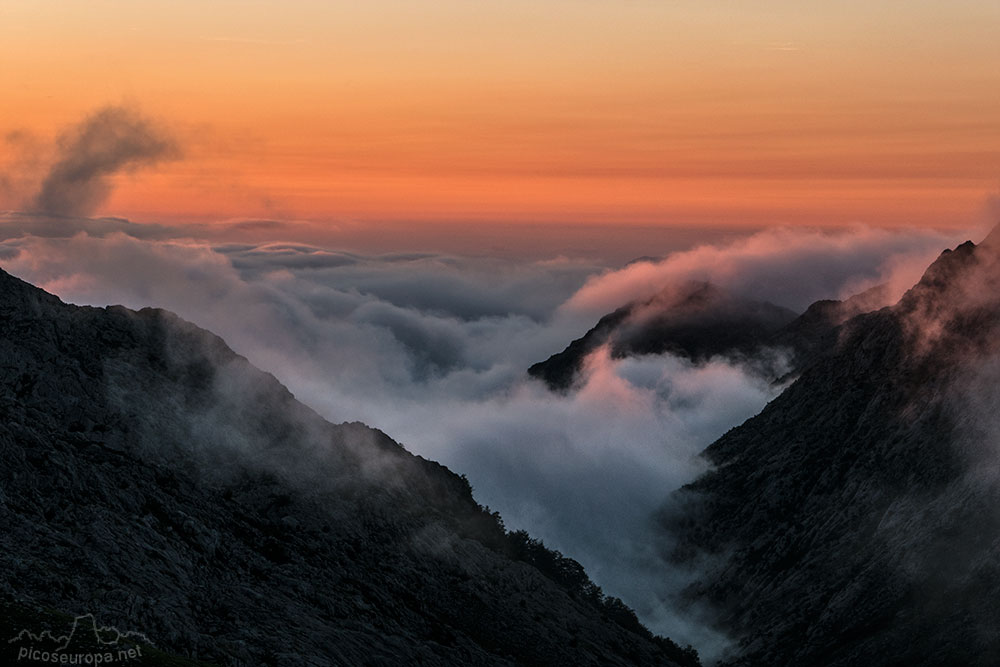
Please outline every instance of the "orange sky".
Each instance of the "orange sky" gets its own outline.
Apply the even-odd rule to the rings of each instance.
[[[8,0],[0,5],[0,132],[7,134],[0,208],[16,208],[56,133],[104,104],[130,103],[169,127],[183,147],[184,159],[118,178],[118,187],[99,212],[138,220],[183,221],[262,217],[320,221],[523,222],[672,225],[850,224],[968,226],[1000,184],[1000,2],[991,1],[821,2],[518,0],[195,2],[188,0],[84,3]]]

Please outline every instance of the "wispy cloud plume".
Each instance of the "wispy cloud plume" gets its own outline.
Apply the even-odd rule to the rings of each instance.
[[[97,111],[60,137],[57,157],[42,181],[40,189],[32,203],[32,208],[37,212],[53,215],[70,216],[84,216],[93,213],[111,193],[113,175],[136,170],[179,156],[179,149],[174,139],[162,128],[133,109],[121,106],[107,106]]]

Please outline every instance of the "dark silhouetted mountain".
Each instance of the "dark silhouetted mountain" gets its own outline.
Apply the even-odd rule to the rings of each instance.
[[[568,390],[579,376],[588,354],[608,343],[613,358],[669,353],[697,363],[716,357],[746,363],[751,369],[778,382],[796,375],[835,341],[835,332],[839,325],[858,314],[879,308],[887,303],[887,286],[878,286],[845,300],[824,300],[814,303],[801,315],[767,302],[754,301],[731,294],[709,283],[691,282],[668,288],[652,299],[629,304],[602,318],[597,325],[562,351],[530,367],[527,373],[544,381],[554,391]]]
[[[75,307],[0,271],[0,568],[0,609],[6,638],[66,634],[74,614],[126,632],[142,632],[162,650],[192,659],[234,665],[554,665],[697,664],[697,659],[668,640],[653,637],[618,599],[606,598],[576,563],[520,532],[506,533],[498,516],[475,503],[468,482],[440,465],[414,456],[386,435],[361,424],[331,425],[299,402],[271,376],[256,369],[215,336],[161,310]],[[141,664],[195,664],[166,658]],[[48,619],[52,626],[24,627]]]
[[[678,493],[662,515],[663,526],[679,539],[674,559],[699,567],[700,580],[687,591],[689,599],[714,608],[718,626],[738,641],[739,651],[730,664],[774,667],[1000,665],[1000,412],[1000,250],[991,241],[976,247],[970,242],[942,254],[898,304],[843,321],[795,382],[759,414],[712,444],[704,454],[714,468]]]
[[[586,356],[601,346],[608,345],[613,359],[636,355],[670,353],[698,362],[720,355],[737,357],[750,354],[757,350],[778,331],[796,318],[796,313],[770,303],[742,298],[706,282],[687,282],[667,288],[648,300],[631,303],[601,318],[597,325],[562,351],[530,367],[529,374],[543,380],[553,390],[565,390],[571,387],[581,370]]]

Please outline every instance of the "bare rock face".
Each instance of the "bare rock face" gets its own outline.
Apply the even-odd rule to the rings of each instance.
[[[160,649],[187,658],[234,665],[478,665],[511,664],[557,665],[698,664],[693,654],[650,634],[620,601],[603,597],[577,564],[520,533],[506,533],[498,517],[476,503],[466,480],[437,464],[412,455],[386,435],[360,424],[332,425],[301,404],[271,376],[252,367],[216,337],[164,311],[78,308],[0,272],[0,548],[2,630],[13,638],[30,619],[92,615],[106,626],[139,631]]]
[[[703,567],[701,580],[688,591],[689,598],[714,608],[718,626],[740,641],[730,665],[791,666],[1000,665],[1000,417],[1000,257],[995,246],[967,243],[943,254],[897,305],[847,319],[834,328],[826,350],[817,350],[797,381],[755,417],[722,437],[704,452],[715,468],[680,491],[661,517],[666,529],[680,537],[674,559]]]

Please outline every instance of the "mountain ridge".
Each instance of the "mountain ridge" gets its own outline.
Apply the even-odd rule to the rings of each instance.
[[[1000,327],[1000,262],[994,246],[967,243],[942,253],[896,305],[852,317],[837,327],[832,346],[821,353],[784,392],[754,417],[710,445],[704,454],[714,468],[678,492],[661,514],[662,525],[679,540],[671,556],[677,563],[709,563],[686,597],[715,609],[717,627],[738,639],[738,650],[727,664],[745,666],[862,665],[991,665],[1000,663],[1000,616],[994,602],[1000,590],[1000,516],[996,511],[1000,485],[986,466],[995,466],[994,440],[996,334]],[[983,402],[969,409],[968,394]]]
[[[783,327],[795,320],[796,313],[768,302],[744,298],[704,281],[689,281],[669,286],[648,299],[631,302],[602,317],[584,336],[571,342],[565,349],[529,367],[528,374],[541,380],[553,391],[567,391],[576,381],[587,356],[601,346],[608,345],[613,358],[647,354],[673,353],[697,363],[715,356],[745,357],[750,355]]]

